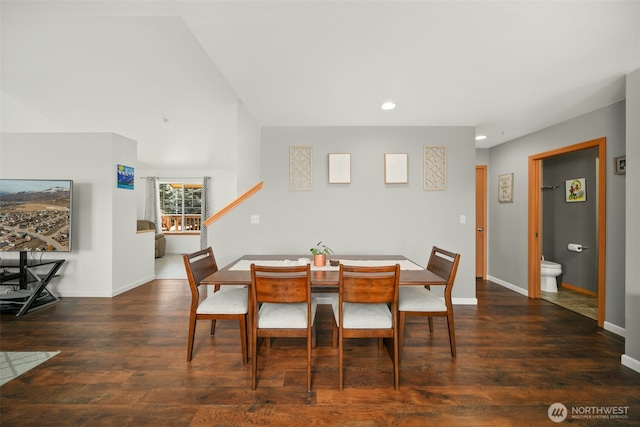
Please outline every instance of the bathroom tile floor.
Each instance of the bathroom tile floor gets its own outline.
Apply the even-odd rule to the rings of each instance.
[[[592,319],[597,320],[598,306],[597,297],[574,291],[564,288],[559,288],[558,293],[541,291],[541,297],[542,299],[578,313]]]

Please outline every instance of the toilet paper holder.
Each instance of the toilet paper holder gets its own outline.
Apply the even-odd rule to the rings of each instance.
[[[585,250],[589,248],[579,244],[573,243],[569,243],[567,247],[568,250],[570,251],[579,253]]]

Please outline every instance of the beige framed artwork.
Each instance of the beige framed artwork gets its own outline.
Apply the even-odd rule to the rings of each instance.
[[[350,153],[328,153],[328,178],[330,184],[342,184],[351,183],[351,170],[350,163],[351,157]]]
[[[384,161],[385,173],[385,183],[391,184],[404,183],[408,183],[408,153],[385,153]]]
[[[312,190],[312,146],[289,146],[289,159],[290,191],[308,191]]]
[[[424,146],[423,157],[423,189],[426,191],[442,191],[446,189],[446,147],[442,146]]]
[[[513,182],[514,174],[512,173],[505,174],[499,175],[498,202],[513,202]]]

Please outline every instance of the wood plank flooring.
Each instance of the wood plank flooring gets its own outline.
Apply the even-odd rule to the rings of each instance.
[[[156,280],[114,298],[66,298],[56,305],[20,318],[2,313],[0,351],[62,351],[56,357],[0,387],[0,425],[5,426],[320,426],[538,426],[556,425],[548,418],[548,406],[559,401],[570,411],[566,423],[582,425],[638,425],[640,421],[640,374],[619,364],[625,344],[602,333],[593,320],[541,300],[532,300],[489,282],[477,282],[479,306],[455,306],[457,360],[451,360],[445,319],[434,318],[434,333],[430,336],[425,318],[408,318],[398,391],[393,390],[392,363],[385,349],[379,350],[375,340],[353,340],[345,348],[345,391],[338,392],[338,354],[331,346],[331,309],[321,305],[318,311],[318,345],[313,354],[313,392],[305,392],[305,344],[295,339],[274,339],[271,348],[260,349],[258,390],[251,391],[251,367],[241,363],[237,322],[219,322],[215,338],[208,335],[209,322],[199,322],[192,363],[186,363],[188,310],[190,297],[186,280]],[[584,411],[592,408],[627,407],[624,419],[585,419]],[[581,410],[583,419],[571,414],[572,410]]]

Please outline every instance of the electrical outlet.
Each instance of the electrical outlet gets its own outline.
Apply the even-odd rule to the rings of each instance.
[[[460,215],[460,224],[466,224],[466,215]]]
[[[251,224],[259,224],[260,220],[259,215],[251,215]]]

